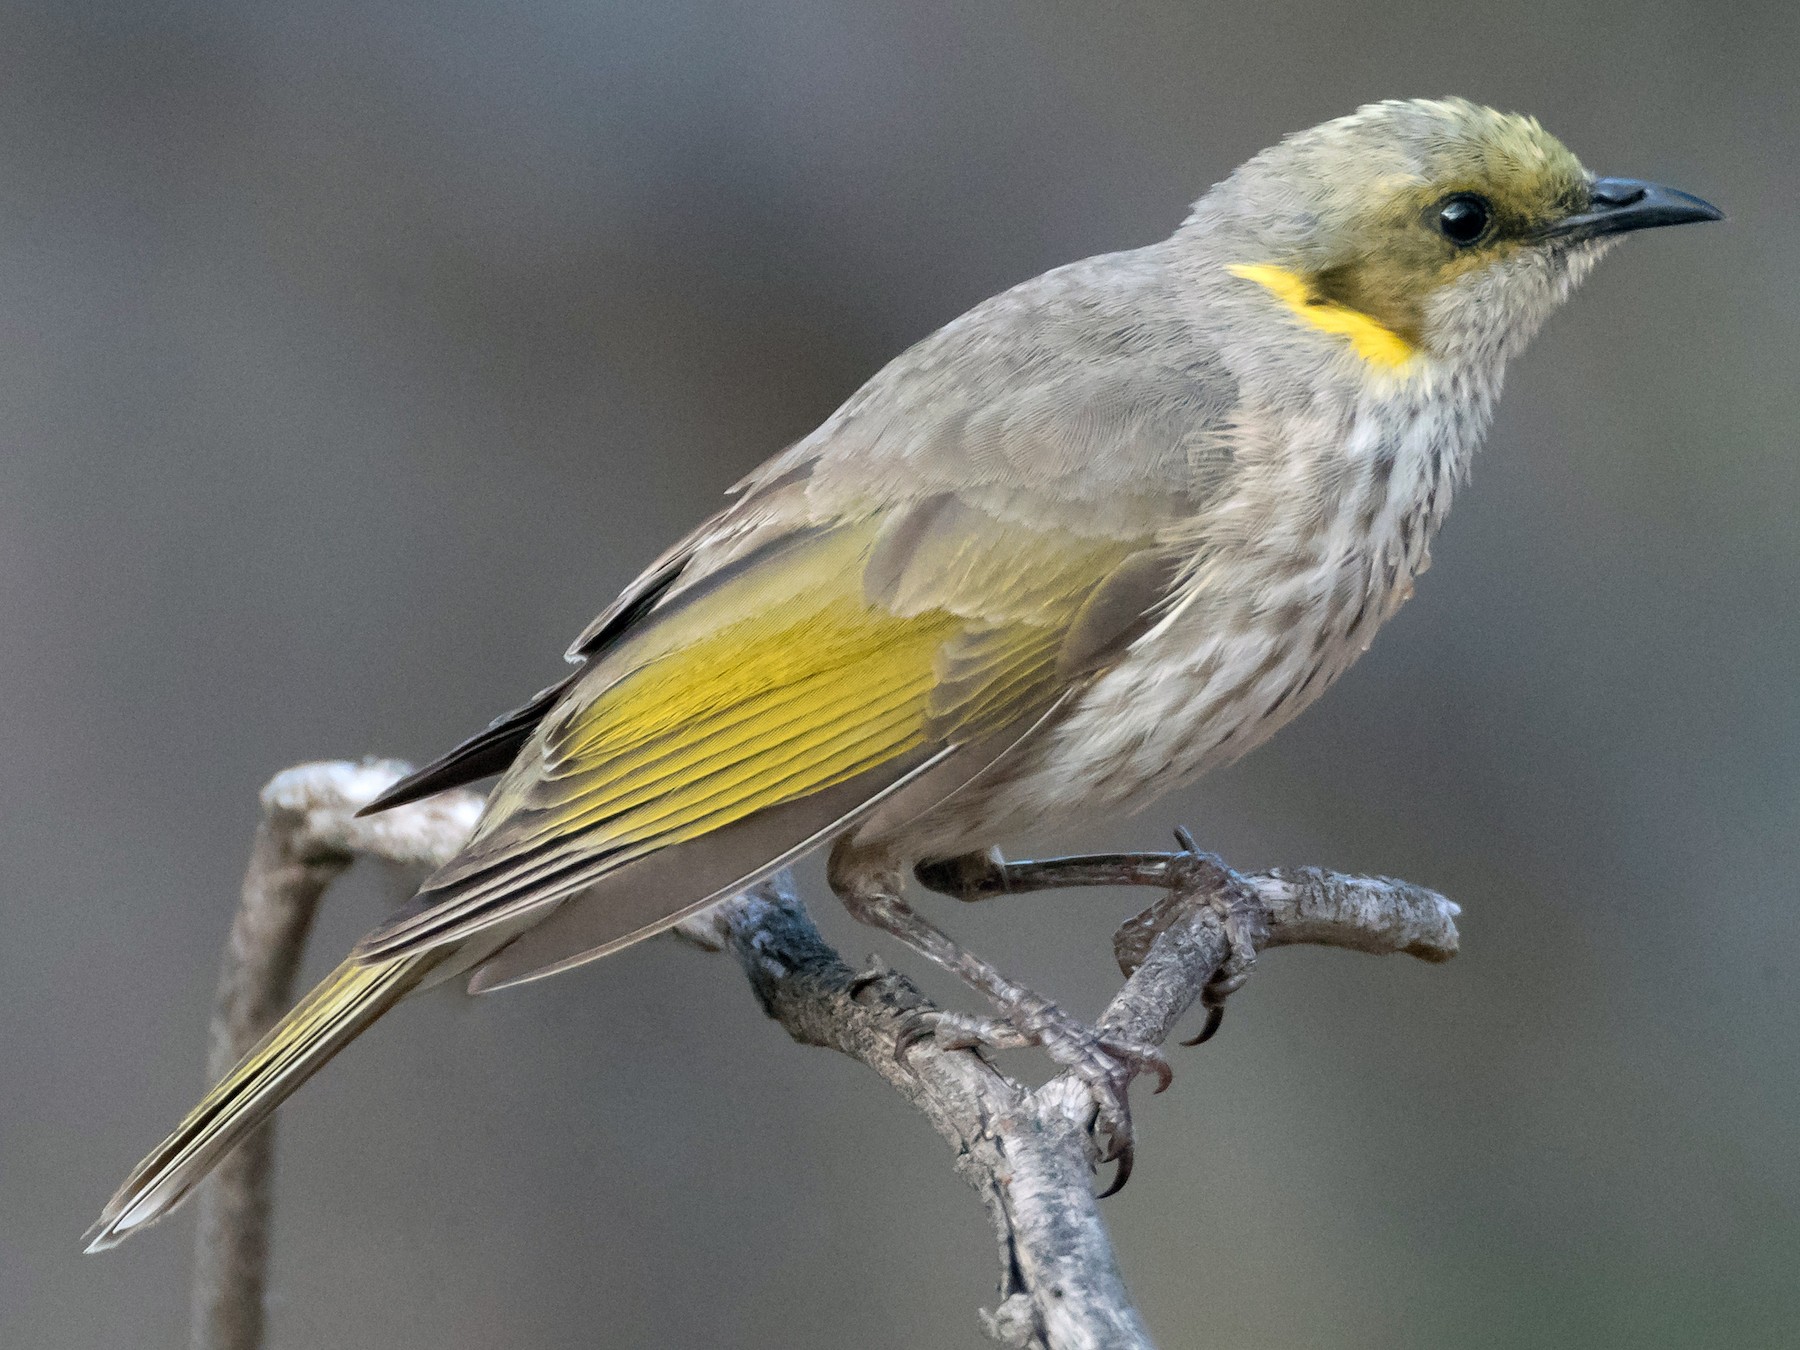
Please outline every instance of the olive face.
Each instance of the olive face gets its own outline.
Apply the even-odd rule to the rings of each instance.
[[[1459,246],[1466,247],[1479,241],[1487,231],[1492,219],[1492,209],[1487,201],[1475,194],[1459,194],[1444,201],[1438,209],[1436,226],[1444,236]]]

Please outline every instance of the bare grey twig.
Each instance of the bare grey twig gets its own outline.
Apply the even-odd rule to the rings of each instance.
[[[434,866],[448,859],[467,838],[483,803],[477,793],[453,792],[366,820],[355,820],[354,812],[411,770],[396,761],[311,763],[279,773],[260,793],[263,810],[224,957],[209,1030],[208,1078],[215,1082],[270,1029],[293,1001],[294,984],[315,915],[327,888],[361,855],[407,866]],[[255,1350],[262,1345],[275,1124],[273,1120],[253,1133],[225,1159],[200,1192],[191,1319],[192,1350]]]
[[[985,1203],[1000,1245],[1000,1303],[980,1316],[988,1335],[1005,1347],[1078,1350],[1152,1345],[1126,1290],[1091,1184],[1100,1158],[1089,1091],[1069,1073],[1030,1090],[973,1051],[948,1049],[915,1034],[921,1015],[936,1009],[905,976],[884,966],[857,972],[819,935],[786,872],[681,925],[680,936],[736,957],[764,1010],[797,1042],[835,1049],[869,1066],[926,1117],[952,1147],[955,1167]],[[1157,1046],[1192,1006],[1254,957],[1254,948],[1304,942],[1442,961],[1456,953],[1455,905],[1408,883],[1303,869],[1244,876],[1185,846],[1177,853],[1101,855],[922,872],[928,884],[970,900],[1071,885],[1147,885],[1166,894],[1119,929],[1114,948],[1127,981],[1101,1018],[1104,1028]],[[480,809],[478,795],[455,791],[360,822],[353,813],[408,770],[402,763],[312,763],[279,774],[261,794],[264,810],[226,956],[213,1022],[209,1069],[216,1077],[259,1038],[285,1009],[313,914],[327,887],[360,855],[411,865],[437,864],[460,848]],[[219,1169],[203,1194],[194,1290],[194,1350],[255,1350],[261,1343],[273,1140],[266,1126]]]

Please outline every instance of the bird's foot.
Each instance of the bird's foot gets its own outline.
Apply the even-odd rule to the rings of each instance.
[[[1202,1043],[1218,1031],[1227,998],[1244,984],[1266,933],[1267,913],[1252,887],[1216,856],[1203,852],[1186,829],[1176,830],[1180,852],[1097,854],[1011,862],[993,850],[916,863],[915,876],[928,888],[969,902],[1055,889],[1097,886],[1147,886],[1165,891],[1165,897],[1121,926],[1113,941],[1122,972],[1133,975],[1159,934],[1200,907],[1216,913],[1228,945],[1225,958],[1200,997],[1207,1016],[1202,1031],[1189,1045]]]
[[[1264,906],[1242,877],[1217,857],[1200,850],[1189,830],[1178,827],[1174,833],[1182,851],[1173,859],[1171,898],[1178,906],[1191,910],[1195,904],[1207,907],[1218,917],[1227,945],[1227,956],[1199,995],[1206,1017],[1199,1033],[1181,1044],[1194,1047],[1210,1040],[1221,1027],[1227,998],[1245,985],[1254,966],[1258,944],[1267,937],[1267,918]]]
[[[1087,1087],[1095,1105],[1095,1119],[1090,1127],[1100,1144],[1101,1160],[1118,1163],[1118,1174],[1103,1195],[1115,1194],[1130,1176],[1133,1158],[1133,1131],[1128,1095],[1129,1084],[1142,1073],[1154,1074],[1159,1094],[1171,1084],[1174,1074],[1165,1056],[1154,1046],[1083,1023],[1052,1002],[1028,991],[1021,991],[994,1018],[937,1010],[921,1013],[903,1033],[897,1049],[901,1055],[927,1037],[942,1049],[994,1050],[1039,1047]]]

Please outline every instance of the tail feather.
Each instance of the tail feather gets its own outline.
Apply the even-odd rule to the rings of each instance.
[[[87,1252],[103,1251],[175,1209],[226,1154],[329,1059],[415,987],[446,954],[440,950],[371,963],[347,960],[317,985],[196,1106],[169,1137],[134,1169],[85,1236]]]

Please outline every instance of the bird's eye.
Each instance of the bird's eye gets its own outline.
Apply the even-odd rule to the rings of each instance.
[[[1471,194],[1459,194],[1448,199],[1440,206],[1437,218],[1437,227],[1444,236],[1459,246],[1468,246],[1478,241],[1487,231],[1492,215],[1490,204],[1481,197]]]

